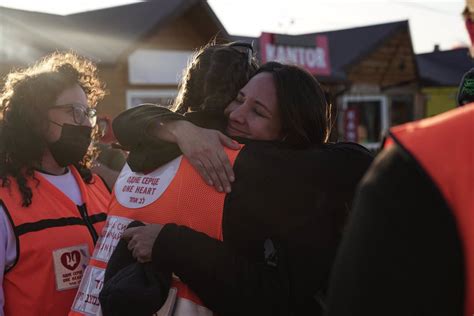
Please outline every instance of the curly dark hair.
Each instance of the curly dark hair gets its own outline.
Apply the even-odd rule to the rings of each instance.
[[[238,92],[248,81],[254,74],[258,67],[256,60],[252,53],[250,60],[248,54],[236,49],[237,43],[217,44],[214,40],[205,46],[199,49],[193,56],[184,72],[182,80],[179,88],[179,92],[172,109],[177,112],[182,113],[201,110],[210,111],[219,111],[223,113],[224,108],[234,99]]]
[[[33,178],[38,185],[39,180],[34,177],[35,167],[39,166],[48,144],[45,137],[49,125],[48,116],[48,109],[55,104],[57,97],[65,90],[77,84],[83,89],[87,97],[89,106],[95,107],[105,94],[105,86],[97,76],[97,68],[92,62],[71,52],[56,52],[47,56],[32,66],[24,69],[13,71],[7,75],[0,97],[1,116],[0,121],[0,178],[2,187],[10,187],[10,178],[16,179],[22,198],[22,204],[25,208],[30,205],[32,200],[32,191],[28,184],[27,178]],[[91,183],[93,178],[90,169],[99,151],[91,145],[83,160],[75,165],[86,183]],[[92,136],[94,144],[97,140],[99,134],[95,128]]]

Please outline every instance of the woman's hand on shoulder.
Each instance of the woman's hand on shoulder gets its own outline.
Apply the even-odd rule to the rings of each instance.
[[[168,131],[173,135],[176,142],[185,156],[199,173],[206,183],[215,187],[217,191],[222,192],[224,191],[228,193],[231,191],[231,182],[234,182],[235,176],[232,167],[227,155],[224,150],[225,147],[236,150],[241,146],[222,133],[216,130],[202,128],[186,121],[174,121],[168,127]]]

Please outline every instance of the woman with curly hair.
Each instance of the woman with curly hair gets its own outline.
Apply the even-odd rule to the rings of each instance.
[[[82,276],[83,271],[105,220],[105,213],[110,194],[102,180],[91,172],[90,168],[97,153],[91,144],[97,136],[94,130],[96,111],[95,107],[105,94],[103,83],[98,79],[96,66],[88,60],[71,53],[53,53],[33,66],[8,74],[0,97],[1,114],[0,123],[0,272],[3,281],[0,290],[1,315],[25,315],[33,313],[40,315],[65,315],[69,309]]]

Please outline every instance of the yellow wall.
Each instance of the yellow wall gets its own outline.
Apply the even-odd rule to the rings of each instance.
[[[430,88],[423,88],[422,91],[426,98],[426,117],[433,116],[440,113],[445,112],[456,107],[456,103],[457,87],[432,87]]]

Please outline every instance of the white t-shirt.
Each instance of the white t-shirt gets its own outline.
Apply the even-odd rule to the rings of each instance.
[[[0,205],[0,279],[2,286],[3,284],[3,279],[5,270],[14,264],[17,257],[16,244],[16,240],[12,226],[3,208]],[[72,172],[68,169],[66,174],[56,176],[43,173],[40,173],[43,177],[66,195],[71,200],[77,205],[82,205],[83,202],[79,186]],[[0,316],[4,315],[3,306],[4,308],[4,299],[3,286],[0,288]]]

